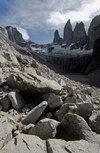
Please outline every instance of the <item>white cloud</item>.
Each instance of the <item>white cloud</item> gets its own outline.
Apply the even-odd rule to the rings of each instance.
[[[40,30],[41,31],[46,31],[52,29],[63,29],[64,25],[67,21],[69,19],[71,19],[71,21],[74,25],[75,22],[81,21],[85,22],[89,24],[91,20],[95,15],[95,14],[99,13],[100,7],[100,0],[13,0],[12,3],[10,3],[8,2],[7,4],[9,8],[10,12],[8,15],[2,17],[2,19],[0,15],[0,20],[1,26],[5,24],[5,26],[10,25],[12,26],[15,25],[22,28],[27,30],[31,30],[33,33]],[[26,36],[23,36],[27,38],[28,38],[26,33]]]
[[[18,31],[22,34],[24,40],[29,40],[30,38],[26,30],[22,28],[18,27],[17,26]]]
[[[69,19],[71,19],[72,24],[73,22],[82,21],[89,22],[91,20],[91,16],[97,12],[97,10],[100,14],[99,9],[100,11],[100,1],[98,0],[94,0],[89,3],[89,1],[83,1],[83,2],[80,7],[76,8],[73,9],[75,10],[65,10],[67,11],[63,13],[61,12],[51,12],[49,19],[48,18],[47,22],[52,24],[54,25],[58,25],[63,23],[67,23],[65,22]]]

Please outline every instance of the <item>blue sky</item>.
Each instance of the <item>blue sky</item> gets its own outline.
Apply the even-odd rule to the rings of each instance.
[[[54,30],[58,29],[61,36],[63,36],[63,32],[64,26],[68,19],[70,19],[73,27],[75,26],[76,22],[80,22],[83,21],[86,27],[86,31],[88,28],[90,23],[94,16],[99,15],[100,13],[100,0],[51,0],[0,0],[0,26],[3,27],[9,26],[17,27],[17,28],[22,34],[24,39],[27,40],[31,40],[36,43],[41,44],[51,43],[53,40]]]

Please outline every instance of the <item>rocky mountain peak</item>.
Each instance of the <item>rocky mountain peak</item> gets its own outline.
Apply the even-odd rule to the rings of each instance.
[[[6,37],[8,37],[8,34],[6,29],[1,27],[0,28],[0,36],[2,34]]]
[[[61,44],[62,42],[62,38],[60,38],[58,30],[56,30],[54,34],[54,38],[53,43],[56,44]]]
[[[21,42],[24,43],[22,42],[26,42],[25,41],[22,36],[22,34],[17,30],[18,29],[11,26],[7,26],[6,29],[8,33],[8,36],[11,41],[16,42],[19,46]]]
[[[63,43],[66,43],[68,47],[72,42],[73,36],[72,28],[72,24],[71,26],[70,20],[68,20],[64,28],[64,34],[63,39]]]
[[[87,43],[86,50],[92,49],[95,41],[99,36],[100,38],[100,15],[98,15],[95,17],[94,18],[91,23],[89,28],[88,33]]]
[[[85,29],[83,22],[79,22],[81,23],[76,23],[76,25],[73,32],[73,42],[74,42],[77,43],[75,42],[80,42],[80,43],[83,47],[86,43],[87,39],[87,37]]]

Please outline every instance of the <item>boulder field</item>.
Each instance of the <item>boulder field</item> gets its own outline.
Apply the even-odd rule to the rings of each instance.
[[[0,40],[0,153],[62,153],[100,153],[100,89],[79,83],[69,79],[62,75],[56,73],[45,65],[41,64],[28,55],[21,54],[21,51],[18,52],[4,40]]]

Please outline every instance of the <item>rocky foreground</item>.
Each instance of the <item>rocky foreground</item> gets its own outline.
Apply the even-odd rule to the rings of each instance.
[[[46,66],[41,64],[34,60],[32,56],[25,55],[18,52],[4,40],[0,40],[0,153],[62,153],[100,153],[100,88],[92,87],[76,82],[58,74],[51,70]]]

